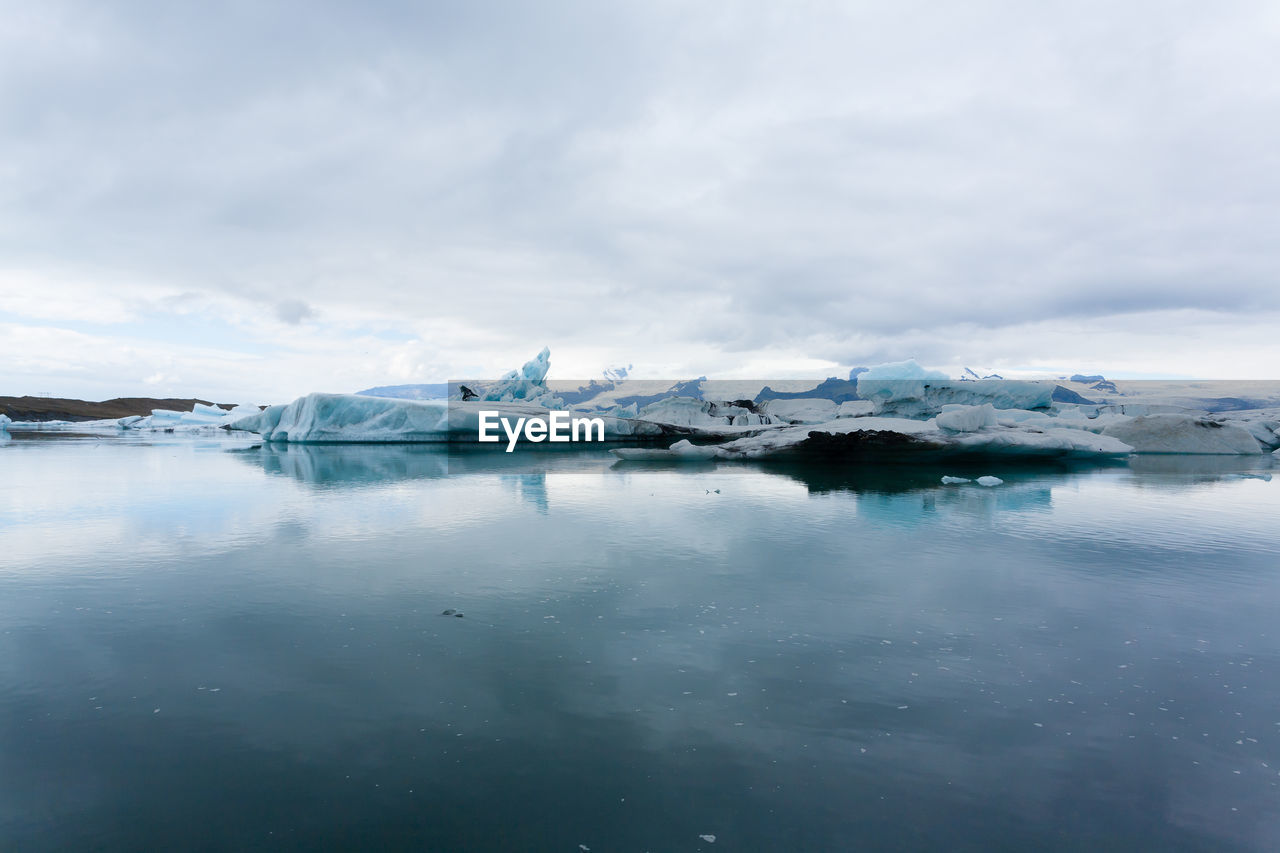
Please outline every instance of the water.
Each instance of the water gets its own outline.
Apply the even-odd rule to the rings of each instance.
[[[941,473],[978,475],[989,469],[848,470],[837,467],[616,465],[599,452],[444,455],[425,447],[262,448],[222,441],[123,441],[56,437],[0,445],[0,849],[352,849],[610,851],[962,849],[1276,850],[1280,845],[1280,484],[1238,475],[1269,470],[1269,460],[1143,459],[1128,467],[999,472],[1007,484],[993,489],[937,485]]]

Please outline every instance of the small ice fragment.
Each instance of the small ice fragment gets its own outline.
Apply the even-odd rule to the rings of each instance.
[[[896,706],[898,710],[905,710],[909,708],[909,706],[907,705]]]
[[[1043,723],[1038,722],[1034,722],[1034,726],[1038,727],[1043,728]]]
[[[980,485],[986,487],[992,487],[1000,485],[1004,483],[1003,479],[993,476],[984,476],[978,478],[976,482]]]
[[[456,618],[463,618],[464,614],[460,612],[457,612],[453,614]]]
[[[160,712],[160,708],[156,708],[153,710],[153,714],[157,714]]]
[[[967,478],[948,476],[942,476],[941,482],[948,485],[955,484],[962,484],[971,482],[971,480]]]
[[[713,834],[702,834],[698,836],[700,839],[709,843],[714,843],[716,840],[716,836]]]
[[[589,853],[590,849],[587,845],[583,844],[579,844],[578,846],[581,851],[584,851],[584,853]]]

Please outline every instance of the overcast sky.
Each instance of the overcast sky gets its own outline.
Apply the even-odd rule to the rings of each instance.
[[[845,376],[850,366],[913,357],[929,366],[1280,379],[1280,5],[1273,2],[687,2],[236,2],[205,4],[0,0],[0,394],[199,396],[239,402],[278,402],[306,392],[499,374],[550,345],[554,377],[591,377],[608,365],[634,363],[643,376]]]

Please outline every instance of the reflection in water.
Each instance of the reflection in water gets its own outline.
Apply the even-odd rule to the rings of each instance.
[[[1188,456],[1155,454],[1132,457],[1129,466],[1136,474],[1176,475],[1181,478],[1198,482],[1210,482],[1233,474],[1271,471],[1275,467],[1273,459],[1268,456],[1259,457],[1243,456]]]
[[[1280,643],[1275,636],[1280,482],[1205,478],[1239,470],[871,469],[768,465],[614,466],[609,454],[453,454],[415,446],[287,446],[212,452],[189,447],[17,442],[0,449],[7,477],[42,488],[0,492],[0,835],[14,849],[296,848],[693,850],[714,833],[717,849],[1275,849],[1280,841]],[[940,475],[1000,474],[1003,487],[941,486]]]
[[[515,475],[505,475],[501,476],[502,481],[513,486],[521,498],[533,504],[542,514],[546,514],[548,509],[548,501],[546,483],[546,471]]]
[[[235,451],[236,458],[262,467],[267,473],[284,475],[312,485],[352,485],[372,483],[381,484],[394,481],[445,477],[448,473],[448,454],[434,446],[421,444],[377,445],[343,445],[325,446],[294,444],[266,444]]]

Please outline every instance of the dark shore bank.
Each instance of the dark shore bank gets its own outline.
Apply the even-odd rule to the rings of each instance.
[[[153,409],[165,409],[190,412],[196,403],[211,405],[209,401],[197,399],[153,398],[115,398],[98,402],[62,398],[25,396],[21,397],[0,396],[0,414],[7,415],[12,421],[82,421],[150,414]],[[217,404],[220,408],[231,409],[235,404]]]

